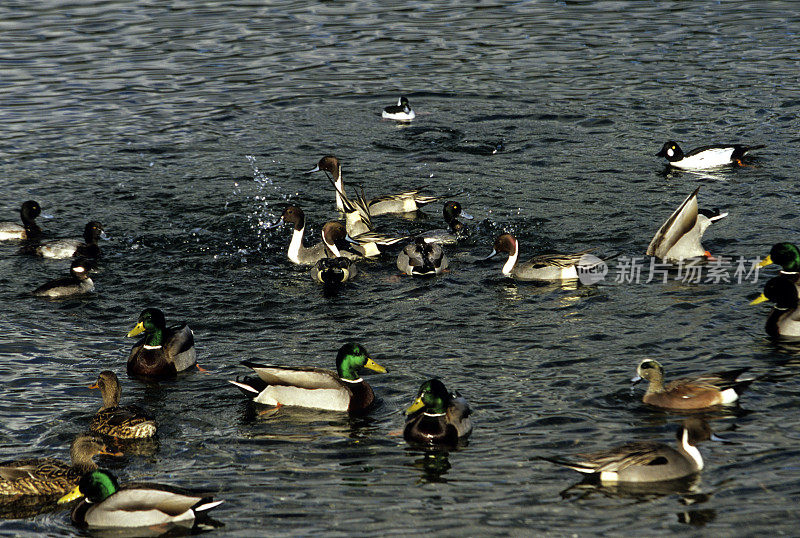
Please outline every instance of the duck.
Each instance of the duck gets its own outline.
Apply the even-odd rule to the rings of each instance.
[[[466,235],[466,226],[457,218],[460,216],[468,220],[472,220],[473,216],[463,211],[460,203],[456,201],[447,201],[443,207],[443,218],[448,227],[446,230],[432,230],[421,235],[428,243],[449,244],[455,244],[460,239]]]
[[[146,527],[176,524],[182,526],[192,526],[210,510],[225,501],[214,501],[212,496],[203,497],[188,493],[172,487],[154,484],[139,483],[120,487],[115,477],[108,470],[98,469],[85,473],[80,477],[76,487],[58,500],[59,505],[84,497],[79,504],[75,506],[71,514],[72,523],[81,528],[98,529]]]
[[[768,335],[775,338],[780,336],[789,337],[800,337],[800,310],[798,310],[798,292],[796,284],[793,279],[783,275],[779,275],[767,281],[762,294],[749,304],[754,305],[769,301],[775,302],[774,306],[767,319],[765,328]]]
[[[413,243],[406,245],[402,251],[398,255],[396,263],[398,268],[402,273],[413,276],[428,276],[440,274],[447,269],[449,262],[442,248],[439,244],[426,242],[425,238],[421,237],[417,237]]]
[[[449,393],[442,381],[434,378],[422,383],[415,401],[404,411],[407,418],[403,434],[406,441],[413,444],[436,445],[444,445],[453,446],[472,432],[473,426],[470,418],[471,410],[465,398],[458,393]]]
[[[337,372],[318,368],[267,366],[251,361],[244,361],[240,364],[252,369],[258,375],[258,379],[248,378],[241,381],[228,381],[240,389],[256,403],[277,406],[285,405],[344,412],[357,415],[365,414],[372,406],[375,400],[374,393],[369,384],[360,377],[359,372],[363,367],[384,374],[387,370],[372,360],[363,345],[356,343],[346,343],[339,349],[336,359]]]
[[[109,370],[105,370],[100,373],[95,383],[88,388],[93,389],[99,389],[102,395],[103,405],[90,422],[90,429],[95,432],[120,439],[134,439],[149,438],[155,435],[157,427],[156,421],[144,413],[142,409],[136,406],[119,406],[121,391],[119,380],[115,373]]]
[[[422,188],[392,195],[386,195],[368,200],[366,204],[369,209],[371,216],[378,216],[388,214],[399,214],[417,211],[423,206],[437,201],[440,197],[421,195]],[[329,155],[321,158],[316,166],[305,173],[312,173],[322,171],[330,174],[329,178],[335,188],[336,206],[339,211],[345,212],[347,201],[342,176],[340,163],[337,157]]]
[[[649,256],[654,256],[666,262],[681,262],[686,259],[693,258],[710,258],[711,254],[702,247],[701,239],[709,225],[725,217],[729,214],[705,210],[698,210],[697,196],[699,191],[699,186],[682,203],[659,229],[651,241],[645,253]]]
[[[507,252],[509,256],[502,269],[503,274],[523,281],[545,281],[578,279],[578,266],[583,256],[587,254],[589,250],[567,255],[557,254],[539,255],[523,263],[518,263],[519,251],[518,242],[514,236],[508,233],[503,233],[496,239],[493,250],[486,259],[492,258],[501,252]]]
[[[666,141],[656,156],[666,158],[672,167],[689,170],[699,170],[719,167],[734,164],[742,165],[742,159],[748,152],[765,147],[764,145],[746,146],[738,144],[723,144],[703,146],[684,153],[675,140]]]
[[[313,280],[326,286],[334,287],[349,281],[353,279],[358,273],[358,267],[355,261],[344,256],[339,257],[321,258],[312,268],[310,273]]]
[[[107,239],[107,237],[101,223],[97,221],[89,221],[84,228],[83,242],[76,239],[58,239],[24,247],[22,250],[24,254],[32,254],[51,259],[64,259],[78,256],[89,258],[99,258],[101,253],[98,244],[98,239]]]
[[[137,325],[126,335],[130,337],[145,333],[143,337],[133,346],[127,364],[127,371],[129,375],[157,378],[173,377],[177,373],[196,365],[196,352],[194,346],[194,336],[192,331],[186,323],[167,328],[164,314],[160,309],[150,307],[143,310],[139,316]]]
[[[287,253],[288,259],[293,263],[299,265],[312,265],[324,258],[331,257],[338,257],[342,255],[339,248],[344,248],[341,242],[347,238],[346,230],[341,223],[331,221],[325,224],[322,229],[322,235],[323,241],[307,248],[303,243],[306,221],[304,212],[298,207],[293,205],[287,207],[283,212],[279,220],[286,224],[292,224],[294,229]],[[361,257],[357,254],[348,254],[352,257]]]
[[[649,386],[642,399],[643,403],[656,407],[671,409],[701,409],[717,405],[731,404],[737,401],[741,394],[755,379],[738,379],[750,368],[744,368],[678,379],[664,385],[664,371],[662,366],[658,361],[651,359],[643,359],[637,368],[637,376],[632,379],[633,384],[643,380],[649,381]]]
[[[795,244],[787,242],[775,243],[771,248],[769,255],[758,264],[759,269],[773,264],[777,264],[781,266],[780,274],[792,280],[800,291],[800,250]]]
[[[88,294],[95,290],[94,281],[90,278],[89,273],[94,270],[94,263],[88,259],[78,258],[71,263],[69,276],[52,280],[36,288],[32,293],[35,296],[51,298],[62,298]]]
[[[703,458],[696,445],[712,437],[710,429],[705,421],[695,418],[685,420],[677,432],[677,449],[659,442],[632,442],[613,448],[596,452],[577,454],[571,458],[551,457],[539,457],[542,459],[588,475],[604,484],[631,483],[647,483],[674,480],[700,473],[704,466]]]
[[[22,225],[15,222],[0,222],[0,240],[33,240],[38,239],[42,234],[42,230],[34,220],[42,213],[41,207],[37,201],[30,200],[23,203],[20,210],[20,214]]]
[[[391,105],[384,108],[382,112],[382,118],[387,119],[404,122],[409,122],[415,118],[415,113],[411,108],[408,100],[406,96],[400,96],[396,105]]]
[[[71,465],[52,458],[24,459],[4,462],[0,462],[0,496],[40,496],[63,495],[75,486],[83,473],[98,468],[92,458],[101,454],[115,456],[122,454],[109,452],[103,440],[98,436],[91,434],[81,434],[74,439],[70,447]]]

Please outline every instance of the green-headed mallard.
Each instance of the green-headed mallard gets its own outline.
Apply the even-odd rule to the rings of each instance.
[[[41,207],[36,201],[30,200],[23,203],[20,210],[20,214],[22,225],[15,222],[0,222],[0,240],[10,240],[14,239],[23,240],[27,240],[38,239],[42,234],[42,230],[34,220],[41,214]]]
[[[78,484],[70,493],[59,499],[58,503],[66,503],[84,496],[85,498],[73,509],[71,518],[75,525],[85,528],[128,528],[175,524],[183,526],[192,526],[195,520],[225,501],[215,501],[210,497],[196,496],[168,486],[152,484],[135,484],[119,487],[116,478],[107,471],[95,470],[86,473],[80,477]]]
[[[336,357],[337,372],[318,368],[264,366],[251,361],[242,361],[243,365],[253,369],[258,374],[258,379],[248,378],[242,381],[229,381],[258,403],[270,405],[287,405],[346,412],[353,414],[365,413],[374,403],[374,394],[372,388],[359,375],[359,371],[365,367],[384,374],[387,370],[373,361],[361,344],[347,343],[340,348]]]
[[[797,287],[793,279],[784,275],[780,275],[771,279],[765,284],[764,292],[749,304],[754,305],[767,301],[771,301],[775,303],[773,308],[767,319],[766,328],[767,334],[773,337],[783,336],[790,337],[800,337],[800,313]]]
[[[758,266],[763,268],[772,264],[778,264],[781,268],[780,275],[784,276],[793,281],[800,292],[800,250],[794,243],[782,242],[772,246],[769,254],[765,259],[760,262]]]
[[[459,439],[465,437],[471,433],[472,427],[470,416],[471,410],[465,399],[460,394],[448,392],[444,384],[439,379],[432,379],[423,383],[420,388],[417,397],[409,408],[405,412],[408,417],[404,430],[404,437],[408,442],[430,445],[456,445]]]
[[[107,451],[106,445],[100,437],[92,434],[81,434],[73,441],[70,449],[71,465],[62,462],[51,458],[24,459],[0,463],[0,495],[34,495],[39,496],[62,495],[73,488],[83,473],[98,468],[91,458],[99,454],[118,455]]]
[[[167,328],[163,312],[156,308],[145,308],[138,319],[137,325],[128,333],[127,337],[132,337],[144,332],[145,336],[136,343],[132,349],[127,364],[127,371],[129,375],[133,375],[157,378],[172,377],[177,373],[196,365],[196,356],[193,333],[186,323]]]
[[[121,391],[120,383],[116,375],[111,371],[104,371],[99,374],[96,382],[88,388],[101,390],[103,405],[90,422],[90,429],[102,434],[122,439],[129,439],[148,438],[155,435],[157,426],[155,420],[145,414],[143,410],[136,406],[119,406]]]
[[[657,407],[673,409],[700,409],[716,405],[729,404],[737,401],[740,395],[754,380],[753,378],[741,380],[738,378],[750,368],[745,368],[677,379],[664,385],[664,369],[658,361],[651,359],[644,359],[637,368],[637,376],[632,381],[636,383],[642,380],[649,380],[649,386],[641,401],[647,404]]]

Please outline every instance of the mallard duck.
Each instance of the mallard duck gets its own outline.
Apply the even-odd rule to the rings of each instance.
[[[699,191],[699,186],[693,193],[688,196],[659,229],[650,243],[646,252],[647,256],[655,256],[666,262],[679,262],[688,258],[710,257],[710,253],[702,247],[701,240],[704,233],[710,224],[726,217],[728,213],[713,212],[706,210],[698,210],[697,196]]]
[[[755,379],[749,379],[739,380],[740,376],[750,368],[744,368],[678,379],[664,385],[664,371],[662,366],[658,361],[651,359],[644,359],[637,368],[637,376],[632,381],[636,383],[642,380],[649,380],[649,386],[641,401],[647,404],[657,407],[675,409],[700,409],[716,405],[733,403],[738,400],[739,396]]]
[[[109,528],[127,528],[175,524],[183,526],[192,525],[204,514],[225,501],[214,501],[212,497],[196,496],[168,486],[153,484],[133,484],[120,487],[116,479],[110,472],[103,470],[95,470],[81,475],[76,487],[68,494],[59,499],[58,503],[67,503],[84,496],[83,500],[73,509],[71,517],[73,523],[79,527],[92,529]]]
[[[738,144],[720,144],[704,146],[693,149],[685,154],[675,141],[667,141],[655,156],[667,158],[671,167],[692,170],[699,170],[720,167],[736,163],[742,165],[742,159],[748,152],[765,147],[764,145],[746,146]]]
[[[409,408],[404,412],[408,417],[404,429],[404,438],[410,443],[416,443],[430,445],[456,445],[460,439],[469,435],[473,429],[470,417],[471,410],[465,399],[458,393],[449,393],[443,383],[437,379],[432,379],[423,383],[420,388],[417,397]]]
[[[129,375],[134,375],[150,377],[170,377],[197,364],[193,333],[186,323],[167,328],[163,312],[156,308],[145,308],[139,316],[137,325],[126,335],[132,337],[144,332],[145,336],[136,343],[132,349],[127,364],[127,371]]]
[[[24,459],[0,463],[0,495],[28,495],[39,496],[62,495],[74,487],[83,473],[98,468],[92,460],[94,456],[101,454],[117,456],[122,454],[108,452],[104,442],[99,436],[87,434],[81,434],[73,441],[70,449],[71,465],[62,462],[51,458]]]
[[[472,216],[462,210],[461,204],[456,201],[447,201],[443,207],[443,218],[448,227],[446,230],[432,230],[421,235],[426,242],[430,242],[442,244],[456,244],[458,240],[467,235],[467,230],[465,224],[458,220],[459,215],[468,220],[473,220]]]
[[[358,267],[354,261],[346,257],[340,256],[333,258],[323,258],[319,260],[311,270],[310,273],[313,280],[326,286],[337,286],[353,279],[358,273]]]
[[[405,213],[419,210],[422,206],[437,201],[438,197],[422,195],[420,189],[393,195],[388,195],[368,200],[366,203],[372,216],[396,213]],[[344,212],[347,205],[347,199],[342,178],[341,167],[337,157],[331,156],[325,156],[318,162],[317,166],[306,173],[311,173],[322,171],[330,174],[329,178],[333,184],[336,192],[336,205],[338,210]]]
[[[90,429],[102,434],[123,439],[134,439],[151,437],[155,435],[157,426],[155,420],[145,414],[143,410],[136,406],[119,406],[121,391],[120,383],[114,372],[106,370],[100,373],[95,384],[91,385],[89,389],[100,389],[103,401],[103,405],[90,422]]]
[[[772,264],[777,264],[781,266],[780,274],[785,276],[790,279],[800,288],[800,250],[796,245],[787,242],[783,242],[773,245],[768,256],[757,265],[761,268],[766,267]]]
[[[423,237],[417,237],[414,242],[408,245],[399,253],[396,263],[399,270],[407,275],[416,276],[423,276],[438,275],[447,269],[449,262],[440,245],[436,243],[427,243]]]
[[[57,279],[48,282],[39,287],[32,292],[33,295],[41,297],[56,298],[68,297],[90,293],[94,290],[94,284],[88,273],[94,269],[94,264],[90,259],[80,259],[73,260],[70,270],[70,276]]]
[[[711,438],[711,431],[704,421],[697,419],[687,419],[677,432],[678,445],[676,449],[659,442],[633,442],[614,448],[591,453],[577,454],[571,458],[551,457],[540,458],[594,477],[602,483],[653,482],[673,480],[699,473],[703,469],[704,463],[696,444]]]
[[[35,201],[30,200],[23,203],[20,210],[20,214],[22,225],[15,222],[0,222],[0,240],[13,240],[11,239],[26,240],[36,239],[41,236],[42,232],[41,228],[36,224],[35,220],[41,213],[41,206]]]
[[[94,221],[90,221],[85,225],[83,236],[83,241],[76,239],[59,239],[40,243],[37,245],[31,245],[22,249],[23,253],[36,255],[51,259],[61,259],[79,256],[89,258],[98,258],[101,253],[98,244],[98,239],[107,239],[101,223]]]
[[[798,307],[798,290],[794,280],[784,275],[780,275],[771,279],[765,284],[764,292],[749,304],[754,305],[767,301],[771,301],[775,303],[773,308],[767,319],[765,330],[769,336],[776,337],[780,336],[793,337],[800,337],[800,311]]]
[[[496,239],[493,250],[486,259],[490,259],[501,252],[507,252],[509,256],[502,269],[502,273],[507,276],[511,276],[519,280],[536,280],[545,281],[578,279],[578,265],[589,250],[567,255],[557,254],[537,256],[524,263],[518,263],[519,253],[519,247],[518,242],[512,234],[504,233]]]
[[[404,122],[409,122],[415,118],[415,113],[411,108],[408,100],[406,96],[400,96],[396,105],[391,105],[384,108],[382,112],[382,118],[387,119]]]
[[[336,360],[337,372],[323,369],[306,367],[282,367],[261,365],[251,361],[242,361],[243,365],[253,369],[259,379],[248,378],[242,381],[229,381],[258,403],[270,405],[286,405],[362,414],[369,410],[374,401],[374,394],[370,385],[359,376],[359,371],[364,367],[384,374],[387,370],[373,361],[361,344],[347,343],[339,349]]]

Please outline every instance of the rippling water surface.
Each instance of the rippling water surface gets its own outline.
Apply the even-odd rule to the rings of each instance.
[[[68,263],[21,257],[12,241],[0,245],[0,373],[5,383],[0,405],[0,458],[28,455],[68,458],[68,444],[99,406],[99,396],[86,388],[104,368],[121,374],[124,401],[145,404],[162,423],[157,444],[120,459],[99,458],[124,481],[149,480],[207,490],[227,501],[213,512],[229,535],[481,534],[669,534],[702,527],[708,534],[796,533],[796,504],[799,497],[797,348],[764,339],[765,308],[747,306],[764,283],[654,281],[635,283],[614,281],[623,257],[642,256],[656,228],[699,185],[701,205],[731,213],[707,232],[704,246],[715,254],[750,259],[767,254],[771,243],[797,237],[798,17],[795,2],[401,2],[230,2],[138,3],[110,2],[11,2],[0,6],[0,208],[3,220],[15,220],[21,201],[35,198],[54,218],[42,224],[55,235],[77,236],[88,219],[101,220],[109,234],[93,296],[83,300],[40,301],[26,292],[67,271]],[[475,216],[469,240],[448,249],[452,269],[439,279],[415,280],[398,275],[392,256],[362,266],[360,279],[331,298],[284,258],[290,230],[267,227],[288,200],[305,209],[315,239],[323,223],[335,217],[331,187],[322,175],[303,175],[326,153],[340,157],[346,181],[376,195],[419,187],[459,202]],[[776,376],[752,385],[739,408],[711,413],[713,428],[735,443],[702,445],[707,468],[689,491],[568,490],[580,477],[536,458],[604,447],[635,439],[672,441],[680,416],[645,409],[627,382],[644,357],[658,358],[672,376],[741,367]],[[361,342],[390,373],[367,377],[382,401],[367,419],[290,408],[259,416],[226,381],[244,372],[240,360],[332,367],[337,348],[348,339]],[[199,361],[209,372],[189,372],[173,382],[146,384],[123,375],[131,340],[124,338],[143,307],[163,307],[170,321],[188,320],[195,331]],[[422,381],[432,375],[464,394],[474,408],[475,431],[467,446],[447,454],[411,450],[401,438],[402,414]],[[618,255],[605,282],[591,287],[530,285],[501,278],[499,260],[476,264],[504,229],[519,237],[522,255],[593,248],[600,257]],[[666,173],[655,153],[668,138],[689,148],[711,142],[767,144],[750,166],[704,174]],[[3,534],[72,534],[67,511],[0,521]],[[412,219],[376,218],[387,233],[412,234],[441,226],[438,205]],[[419,117],[407,127],[380,120],[380,109],[407,94]]]

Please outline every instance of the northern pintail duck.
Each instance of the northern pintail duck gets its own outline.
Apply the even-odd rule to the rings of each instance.
[[[406,245],[402,251],[398,255],[396,264],[399,270],[404,273],[413,276],[423,276],[438,275],[447,269],[449,262],[440,245],[436,243],[429,243],[422,237],[416,237],[413,243]]]
[[[397,194],[382,196],[368,200],[366,204],[372,217],[373,216],[396,213],[405,213],[417,211],[424,205],[437,201],[439,197],[422,195],[421,190],[418,189]],[[339,160],[333,156],[324,156],[315,167],[306,173],[322,171],[330,174],[329,178],[333,184],[335,191],[337,209],[345,213],[347,206],[347,196],[345,192]]]
[[[443,207],[443,218],[448,227],[446,230],[432,230],[421,235],[426,242],[430,242],[442,244],[455,244],[458,240],[466,235],[466,227],[458,218],[460,216],[468,220],[472,220],[473,216],[463,211],[460,203],[456,201],[447,201]]]
[[[672,409],[700,409],[722,404],[729,404],[737,401],[741,393],[755,380],[738,378],[750,368],[745,368],[695,376],[674,380],[665,385],[663,367],[658,361],[651,359],[644,359],[637,368],[637,376],[632,381],[636,383],[642,380],[649,380],[649,386],[641,401],[651,406]]]
[[[118,379],[114,372],[106,370],[100,373],[95,383],[88,388],[93,389],[100,389],[103,405],[91,420],[90,425],[91,430],[102,434],[122,439],[136,439],[153,437],[156,432],[157,425],[154,419],[137,406],[120,406],[121,387]]]
[[[86,294],[94,291],[94,284],[89,275],[90,271],[94,269],[94,265],[92,261],[88,259],[77,259],[72,262],[70,269],[70,276],[57,279],[48,282],[39,287],[32,292],[36,296],[52,298],[60,298]]]
[[[784,275],[780,275],[771,279],[766,283],[762,294],[749,304],[754,305],[767,301],[771,301],[775,304],[767,319],[765,328],[768,335],[774,337],[782,336],[793,337],[800,337],[800,309],[798,309],[798,290],[794,280]]]
[[[35,201],[30,200],[23,203],[20,210],[20,214],[22,225],[15,222],[0,222],[0,240],[27,240],[36,239],[41,236],[42,230],[34,220],[41,214],[41,206]]]
[[[243,365],[252,369],[258,375],[257,379],[249,378],[239,381],[229,381],[258,403],[269,405],[286,405],[362,414],[368,411],[373,404],[375,398],[372,388],[358,373],[364,367],[384,374],[387,370],[373,361],[361,344],[347,343],[339,349],[336,359],[337,372],[318,368],[268,366],[249,361],[242,361]]]
[[[682,203],[659,229],[651,241],[645,253],[649,256],[655,256],[666,262],[679,262],[685,259],[691,258],[710,257],[710,253],[704,249],[701,243],[702,236],[710,224],[726,217],[728,213],[715,213],[705,210],[698,210],[697,196],[699,191],[699,186]]]
[[[319,283],[329,287],[334,287],[349,281],[353,279],[358,273],[358,267],[355,261],[344,256],[337,257],[322,258],[313,266],[310,272],[312,279]]]
[[[346,252],[342,253],[340,249],[345,247],[342,241],[347,240],[347,234],[344,226],[337,222],[327,222],[322,229],[322,235],[323,241],[307,248],[303,243],[306,221],[305,214],[299,207],[289,206],[283,212],[280,220],[287,224],[293,224],[293,234],[288,247],[287,256],[291,262],[300,265],[313,265],[323,258],[343,256],[354,257]]]
[[[713,168],[729,165],[734,163],[742,165],[741,160],[748,152],[765,147],[764,145],[746,146],[738,144],[726,144],[710,145],[696,148],[685,154],[675,141],[667,141],[655,156],[667,158],[670,166],[677,168],[691,170],[697,170]]]
[[[632,482],[640,483],[666,481],[678,479],[700,472],[703,468],[704,464],[701,454],[696,445],[712,437],[710,429],[704,421],[696,419],[687,419],[677,432],[678,445],[676,449],[660,442],[632,442],[612,449],[589,453],[577,454],[570,458],[552,457],[542,457],[547,461],[558,464],[597,478],[601,483],[608,484]]]
[[[502,269],[503,274],[521,280],[540,280],[545,281],[578,279],[578,267],[583,257],[590,251],[566,255],[558,254],[550,254],[537,256],[524,263],[518,263],[519,253],[519,247],[518,242],[512,234],[504,233],[496,239],[493,250],[486,259],[491,258],[502,252],[509,253],[508,258]]]
[[[131,528],[148,527],[162,531],[170,526],[191,527],[209,511],[225,501],[214,501],[212,497],[204,497],[175,488],[156,484],[138,483],[120,487],[115,477],[109,471],[97,469],[86,473],[81,476],[76,487],[57,502],[66,503],[84,497],[71,513],[72,523],[81,528],[98,529]]]
[[[117,456],[122,454],[108,452],[104,441],[98,435],[81,434],[73,441],[70,449],[71,466],[53,458],[26,459],[4,462],[0,462],[0,496],[17,496],[22,495],[39,496],[62,495],[74,487],[84,472],[98,468],[92,459],[95,455],[103,454]]]
[[[411,108],[407,97],[401,95],[396,105],[391,105],[384,108],[382,112],[382,118],[406,122],[413,120],[415,117],[415,113]]]
[[[405,413],[408,417],[404,428],[404,438],[410,443],[429,445],[445,445],[452,446],[457,444],[459,440],[469,435],[472,431],[472,423],[470,418],[471,410],[467,402],[460,394],[448,392],[444,384],[439,379],[431,379],[422,384],[416,398],[410,407],[406,409]]]
[[[126,336],[131,337],[144,333],[144,337],[137,342],[132,349],[127,364],[127,371],[129,375],[157,378],[172,377],[178,372],[188,369],[197,364],[193,332],[185,323],[167,328],[163,311],[157,308],[145,308],[140,315],[137,324]]]
[[[99,257],[101,253],[98,244],[98,239],[108,239],[101,224],[96,221],[90,221],[85,225],[83,236],[83,241],[76,239],[58,239],[24,247],[23,252],[27,254],[32,254],[52,259],[61,259],[79,256],[82,257],[95,258]]]

